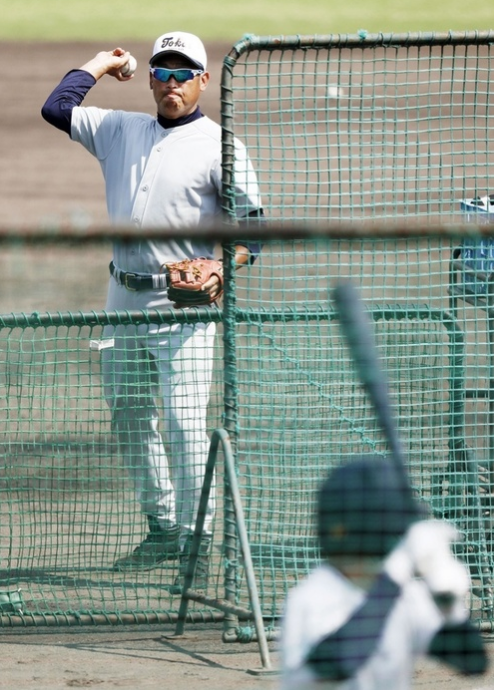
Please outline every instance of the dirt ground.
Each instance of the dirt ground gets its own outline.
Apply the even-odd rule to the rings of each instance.
[[[257,644],[221,643],[221,629],[186,629],[184,636],[174,637],[173,629],[139,627],[135,629],[56,630],[49,633],[39,631],[2,634],[2,672],[0,676],[0,688],[7,690],[63,690],[67,688],[157,688],[169,687],[178,690],[275,690],[279,687],[280,677],[278,671],[279,657],[274,644],[270,644],[270,658],[272,670],[263,669]],[[431,662],[420,663],[416,671],[413,688],[417,690],[486,690],[494,688],[494,676],[491,671],[487,676],[471,679],[454,674]]]
[[[262,667],[256,643],[243,645],[222,643],[220,628],[193,628],[180,638],[173,638],[173,630],[156,626],[143,628],[93,629],[22,630],[1,632],[2,654],[0,688],[55,690],[72,687],[131,688],[156,688],[166,686],[179,690],[276,688],[279,682],[276,674],[255,674]],[[0,58],[4,67],[0,74],[2,105],[0,112],[0,176],[1,182],[0,227],[36,226],[69,223],[106,223],[107,219],[100,171],[96,162],[79,147],[71,143],[66,135],[53,129],[41,119],[40,109],[48,94],[66,72],[81,65],[100,50],[115,47],[99,44],[4,44],[0,45]],[[135,79],[124,85],[106,77],[87,98],[86,103],[96,103],[101,106],[155,112],[148,86],[146,66],[150,44],[124,44],[137,58],[139,66]],[[414,686],[426,690],[445,688],[449,690],[484,690],[494,687],[494,644],[489,644],[493,659],[492,670],[486,678],[465,680],[430,663],[419,665]],[[212,83],[203,97],[203,111],[217,120],[219,112],[219,80],[222,60],[230,45],[208,45]],[[279,657],[275,643],[270,643],[273,668],[278,669]],[[27,311],[38,307],[34,294],[33,303],[22,307]],[[106,288],[106,272],[101,278],[101,295]],[[101,305],[102,296],[94,300]]]

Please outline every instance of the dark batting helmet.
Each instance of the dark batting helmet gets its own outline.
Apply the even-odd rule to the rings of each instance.
[[[317,524],[322,556],[350,555],[382,557],[388,553],[413,522],[424,517],[424,513],[420,505],[414,498],[410,489],[404,483],[402,475],[390,460],[376,455],[370,455],[355,458],[331,471],[319,490],[317,502]]]

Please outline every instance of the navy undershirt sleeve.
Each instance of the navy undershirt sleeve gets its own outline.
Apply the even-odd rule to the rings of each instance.
[[[353,677],[374,652],[382,635],[386,621],[401,591],[399,586],[383,572],[376,579],[363,604],[343,626],[320,641],[311,650],[307,659],[308,664],[320,679],[342,681]]]
[[[66,74],[60,83],[53,91],[48,98],[42,108],[41,113],[43,118],[50,124],[65,132],[70,136],[71,132],[71,120],[73,108],[80,105],[88,92],[96,83],[96,79],[88,71],[76,69]]]

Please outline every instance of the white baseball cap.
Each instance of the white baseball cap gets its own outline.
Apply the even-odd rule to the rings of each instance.
[[[149,64],[153,64],[157,57],[167,54],[175,54],[184,56],[194,64],[197,68],[206,70],[207,66],[207,56],[205,48],[201,40],[196,36],[189,33],[176,31],[167,33],[160,36],[155,42],[151,59]]]

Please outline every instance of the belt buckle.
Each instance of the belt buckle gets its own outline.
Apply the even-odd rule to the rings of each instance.
[[[132,291],[137,291],[137,289],[129,286],[128,281],[129,277],[132,278],[137,278],[137,274],[133,273],[126,272],[124,278],[124,285],[127,290]]]

